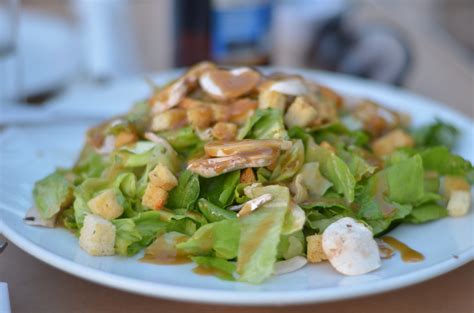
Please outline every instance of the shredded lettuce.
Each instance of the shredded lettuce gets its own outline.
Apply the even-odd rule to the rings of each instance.
[[[200,190],[199,176],[189,171],[183,171],[180,176],[178,182],[178,186],[173,189],[169,192],[169,196],[166,204],[168,208],[175,209],[189,209],[193,207],[199,196]]]
[[[33,191],[34,200],[40,214],[43,219],[49,219],[56,215],[67,202],[70,202],[72,194],[72,186],[65,176],[67,172],[60,170],[56,170],[55,172],[42,179],[35,183]]]
[[[229,205],[233,202],[235,194],[234,192],[237,185],[240,181],[240,171],[235,171],[224,174],[211,178],[200,178],[200,187],[201,185],[200,197],[204,198],[217,205],[223,207],[225,207]]]
[[[237,256],[237,252],[239,247],[239,242],[240,232],[238,220],[233,219],[231,220],[224,220],[204,225],[196,231],[190,239],[177,245],[178,249],[188,254],[198,256],[214,256],[225,259],[233,259]]]
[[[277,257],[277,250],[286,214],[288,209],[290,196],[288,188],[274,185],[275,186],[257,187],[253,189],[254,197],[267,193],[272,195],[273,199],[254,212],[240,219],[240,227],[241,233],[237,261],[237,271],[240,275],[239,280],[255,284],[260,283],[273,273],[273,267]]]
[[[280,182],[291,178],[300,170],[303,165],[304,161],[304,148],[303,144],[301,140],[295,140],[291,148],[281,154],[277,161],[277,164],[270,178],[270,181],[275,182]]]
[[[259,109],[251,116],[243,127],[239,131],[237,136],[237,140],[241,140],[245,138],[254,139],[283,139],[287,140],[289,138],[286,130],[285,129],[283,118],[283,112],[277,109],[269,109],[271,108],[263,110]]]

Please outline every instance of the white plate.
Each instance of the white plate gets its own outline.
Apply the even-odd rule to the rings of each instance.
[[[34,181],[46,175],[57,166],[71,166],[83,142],[84,131],[88,125],[80,124],[58,125],[33,126],[7,129],[0,138],[0,229],[8,239],[27,252],[53,266],[79,277],[111,287],[151,296],[169,298],[178,300],[232,304],[276,305],[328,301],[377,293],[410,285],[437,276],[460,266],[473,259],[474,253],[473,235],[474,217],[472,210],[469,215],[461,218],[447,218],[419,226],[403,225],[390,234],[425,254],[426,260],[418,263],[403,263],[398,255],[384,262],[380,269],[367,275],[352,277],[343,276],[337,273],[327,264],[310,265],[296,272],[272,278],[260,285],[253,285],[222,281],[210,276],[199,276],[191,272],[193,265],[161,266],[137,262],[140,255],[133,258],[109,257],[91,257],[79,248],[75,237],[63,229],[43,229],[26,226],[21,220],[32,201],[31,192]],[[342,92],[373,98],[393,108],[411,113],[416,124],[432,121],[436,115],[456,125],[462,132],[458,152],[473,162],[474,156],[472,143],[474,133],[472,121],[450,109],[400,90],[374,83],[330,74],[300,71],[304,75],[332,86]],[[122,83],[125,88],[115,88],[117,100],[125,93],[143,89],[144,83],[137,79]],[[111,90],[105,88],[87,96],[97,99]]]

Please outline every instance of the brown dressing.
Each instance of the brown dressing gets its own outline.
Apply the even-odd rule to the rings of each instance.
[[[229,275],[227,273],[218,269],[208,267],[200,266],[196,266],[192,271],[196,274],[206,276],[215,276],[220,277]]]
[[[237,264],[237,272],[244,270],[239,266],[242,264],[247,264],[250,259],[254,254],[256,250],[261,242],[262,238],[266,238],[268,233],[274,224],[273,220],[271,216],[267,216],[263,222],[259,226],[253,234],[248,236],[250,240],[240,245],[241,250],[238,257],[239,261]]]
[[[177,256],[159,255],[155,255],[147,254],[142,258],[141,257],[140,261],[146,263],[150,263],[162,265],[175,265],[191,263],[192,262],[190,258],[186,256]]]
[[[390,236],[385,236],[381,238],[385,243],[386,243],[399,252],[400,252],[402,260],[405,262],[419,262],[424,260],[425,259],[423,255],[417,251],[409,247],[403,243],[396,239]]]
[[[190,263],[193,261],[186,255],[175,249],[175,245],[179,243],[187,240],[187,237],[183,235],[182,237],[175,238],[174,244],[170,244],[166,239],[164,235],[158,237],[145,251],[144,257],[140,259],[141,262],[157,264],[164,265],[174,265]]]

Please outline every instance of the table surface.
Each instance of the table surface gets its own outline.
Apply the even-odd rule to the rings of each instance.
[[[374,296],[337,302],[297,306],[275,307],[239,307],[197,304],[172,301],[150,298],[123,292],[93,284],[57,270],[44,263],[35,259],[10,243],[0,257],[0,281],[6,281],[9,285],[10,299],[13,312],[30,312],[45,313],[66,312],[70,313],[81,312],[150,312],[157,311],[161,313],[170,312],[244,312],[248,313],[255,312],[263,313],[268,312],[313,312],[336,313],[356,312],[373,313],[377,312],[392,313],[416,312],[443,313],[465,313],[474,312],[474,262],[469,263],[458,269],[442,276],[414,286]]]

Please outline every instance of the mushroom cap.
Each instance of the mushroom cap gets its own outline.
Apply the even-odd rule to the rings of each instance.
[[[373,271],[381,266],[381,261],[378,246],[373,237],[372,233],[366,226],[349,217],[345,217],[329,225],[323,233],[322,242],[323,250],[332,266],[338,271],[346,275],[358,275],[367,273]]]

